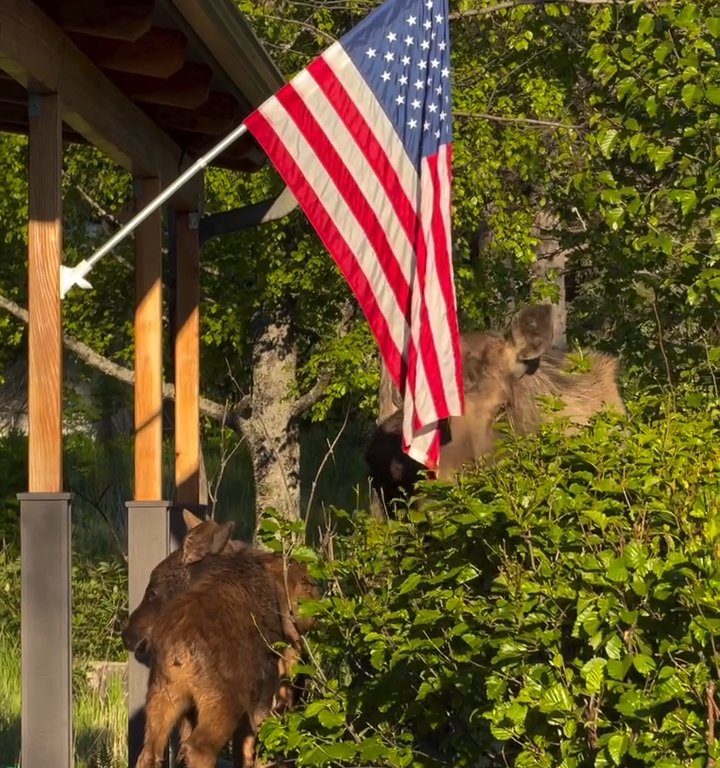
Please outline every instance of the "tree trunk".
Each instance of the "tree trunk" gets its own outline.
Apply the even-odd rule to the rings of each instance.
[[[296,380],[297,350],[292,336],[289,316],[283,311],[273,313],[259,312],[254,319],[254,328],[252,414],[243,431],[247,436],[253,462],[256,504],[256,530],[266,507],[273,507],[291,521],[300,517],[299,438],[298,422],[290,392]]]
[[[566,254],[561,248],[556,232],[558,224],[558,216],[553,212],[542,209],[536,215],[531,234],[539,240],[536,250],[536,262],[533,268],[533,281],[544,280],[550,270],[555,270],[557,274],[556,281],[558,289],[558,299],[555,303],[553,341],[553,346],[560,349],[567,349],[567,312],[565,278]]]
[[[378,424],[402,407],[402,401],[385,364],[381,358],[380,363],[380,383],[378,395],[379,401],[379,412],[377,422]]]

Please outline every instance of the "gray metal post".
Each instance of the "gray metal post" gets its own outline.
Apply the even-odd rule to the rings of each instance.
[[[23,768],[70,768],[73,764],[72,711],[71,582],[71,493],[18,493],[20,502],[21,544],[21,651],[22,667],[21,760]]]
[[[141,601],[153,569],[169,552],[170,531],[169,522],[170,503],[166,501],[132,501],[126,503],[128,511],[129,610],[132,611]],[[128,701],[129,713],[129,767],[134,768],[143,744],[145,721],[145,703],[149,671],[131,655],[129,659],[129,692]]]

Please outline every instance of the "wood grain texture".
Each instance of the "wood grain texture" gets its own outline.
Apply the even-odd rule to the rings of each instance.
[[[135,232],[135,269],[136,281],[135,342],[135,499],[148,501],[162,499],[162,235],[162,222],[160,209],[142,223]],[[158,179],[136,179],[136,210],[141,209],[162,191]]]
[[[57,95],[30,96],[29,125],[29,220],[28,243],[28,300],[29,320],[28,343],[28,421],[29,491],[34,492],[58,492],[62,490],[62,327],[59,283],[62,246],[61,162],[62,154],[61,123]]]
[[[199,430],[200,362],[199,275],[199,238],[197,228],[190,229],[189,214],[178,214],[176,220],[177,294],[176,298],[177,318],[175,345],[175,461],[176,503],[198,504],[199,499],[200,435]]]

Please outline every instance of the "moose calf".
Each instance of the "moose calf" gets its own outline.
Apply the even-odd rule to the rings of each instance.
[[[171,728],[180,720],[183,752],[190,767],[210,765],[234,731],[234,764],[246,766],[253,763],[254,733],[271,708],[275,696],[288,706],[292,703],[290,686],[279,679],[288,675],[300,652],[301,635],[309,630],[311,621],[293,619],[299,598],[317,596],[316,588],[303,565],[294,561],[284,562],[282,557],[230,540],[233,523],[203,522],[185,510],[184,517],[189,530],[182,547],[155,567],[141,604],[133,611],[123,632],[124,645],[151,665],[151,676],[148,690],[146,740],[137,766],[146,768],[161,759]],[[280,641],[290,643],[279,656],[270,646]],[[226,713],[221,719],[216,716],[218,707]]]
[[[450,417],[450,439],[441,446],[438,478],[451,478],[462,466],[492,452],[495,440],[494,426],[503,411],[515,433],[524,434],[536,431],[545,417],[540,398],[553,395],[563,403],[559,415],[578,425],[587,423],[591,416],[606,407],[625,413],[617,385],[618,364],[614,357],[594,352],[585,354],[590,367],[589,372],[571,372],[569,355],[550,349],[552,338],[552,305],[530,305],[516,313],[504,335],[491,332],[473,332],[460,335],[466,411],[462,417]],[[411,495],[423,467],[402,450],[403,413],[400,409],[379,424],[370,440],[365,454],[373,488],[386,506],[404,493]]]

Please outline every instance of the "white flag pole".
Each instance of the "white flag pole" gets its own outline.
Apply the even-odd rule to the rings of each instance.
[[[85,278],[99,260],[130,234],[150,215],[165,202],[181,187],[191,178],[204,168],[218,155],[247,131],[245,124],[241,124],[173,181],[165,190],[140,211],[102,246],[98,249],[87,259],[83,259],[72,268],[61,264],[60,287],[60,294],[62,299],[74,285],[87,289],[92,287]]]

